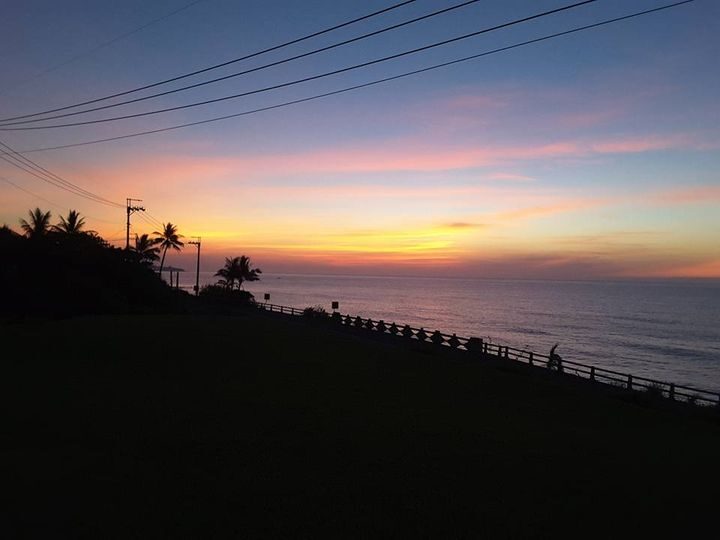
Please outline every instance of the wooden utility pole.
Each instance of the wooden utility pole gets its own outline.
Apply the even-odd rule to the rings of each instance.
[[[129,244],[130,238],[130,218],[131,214],[140,211],[145,211],[145,208],[140,206],[134,206],[133,203],[136,202],[142,202],[142,200],[138,199],[127,198],[126,201],[127,221],[126,222],[126,250],[129,250],[130,246]]]
[[[199,279],[200,259],[201,241],[201,237],[192,237],[198,239],[195,241],[189,241],[187,244],[196,245],[197,249],[196,277],[196,283],[194,288],[196,295],[199,295]]]

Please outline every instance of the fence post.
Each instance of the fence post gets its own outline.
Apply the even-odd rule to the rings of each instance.
[[[670,384],[669,392],[668,396],[670,400],[674,400],[675,398],[675,384],[673,383]]]
[[[595,366],[591,366],[590,369],[590,379],[593,381],[595,381]]]
[[[632,375],[629,374],[627,377],[627,388],[628,390],[632,390],[633,388],[633,379]]]
[[[531,366],[533,366],[534,360],[533,356],[533,352],[529,352],[529,359],[528,359],[530,367]]]
[[[284,309],[282,305],[280,307],[280,311],[281,315],[283,313],[283,309]]]

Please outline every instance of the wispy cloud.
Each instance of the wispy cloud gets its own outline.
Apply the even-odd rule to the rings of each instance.
[[[720,203],[720,185],[715,186],[707,185],[689,186],[659,191],[650,195],[649,200],[654,203],[671,206],[702,203]]]
[[[494,145],[479,143],[445,146],[440,143],[429,145],[427,141],[410,140],[386,142],[381,145],[348,148],[340,146],[334,148],[297,153],[218,157],[196,157],[183,155],[163,156],[142,161],[135,160],[125,163],[118,163],[101,171],[88,171],[88,176],[105,178],[109,181],[131,181],[146,182],[149,177],[156,181],[176,184],[191,181],[197,182],[207,178],[229,178],[239,182],[253,178],[283,175],[301,175],[323,173],[341,174],[364,173],[411,172],[425,173],[512,165],[531,161],[581,158],[614,154],[625,154],[674,149],[692,149],[701,146],[690,137],[683,135],[673,136],[648,135],[583,141],[569,140],[519,145]],[[488,173],[487,178],[506,181],[532,180],[531,176],[508,173]]]
[[[477,229],[486,227],[486,225],[481,223],[459,222],[452,222],[443,226],[452,229]]]
[[[536,178],[531,176],[512,173],[496,172],[498,173],[493,173],[484,175],[484,179],[485,178],[492,180],[511,181],[528,182],[537,180]]]
[[[547,204],[526,206],[514,209],[497,212],[492,215],[494,221],[505,223],[511,223],[523,220],[553,215],[561,213],[574,212],[607,205],[613,201],[613,199],[603,198],[591,198],[566,198],[555,203]]]

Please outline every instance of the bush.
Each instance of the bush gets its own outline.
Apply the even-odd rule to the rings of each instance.
[[[662,385],[658,383],[650,383],[645,389],[648,396],[653,397],[664,397],[664,389]]]
[[[250,305],[255,303],[254,296],[249,292],[244,290],[230,289],[224,286],[215,284],[217,285],[206,285],[202,287],[199,292],[199,296],[214,303],[229,305]]]
[[[303,310],[303,316],[308,318],[315,319],[324,319],[328,318],[328,312],[320,305],[313,306],[307,307]]]

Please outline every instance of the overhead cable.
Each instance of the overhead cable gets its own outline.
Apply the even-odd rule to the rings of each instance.
[[[267,69],[333,49],[393,30],[473,4],[481,0],[467,0],[459,4],[425,15],[347,40],[280,60],[235,73],[170,90],[116,103],[78,111],[28,120],[0,123],[0,127],[22,125],[90,113],[135,103],[189,90]],[[69,125],[83,125],[79,123],[57,126],[62,127]],[[587,0],[582,3],[590,3],[598,0]],[[43,126],[35,128],[43,129]]]
[[[274,46],[266,48],[244,56],[160,81],[98,98],[62,107],[47,110],[35,113],[0,119],[1,123],[20,119],[29,118],[79,107],[127,95],[163,85],[224,67],[239,62],[246,60],[316,37],[396,9],[416,1],[417,0],[406,0],[401,2],[371,13],[333,26]]]
[[[58,204],[19,185],[5,177],[0,176],[0,180],[1,180],[21,191],[37,199],[45,202],[61,210],[71,211],[69,207]],[[93,221],[110,224],[116,224],[116,222],[102,219],[91,216],[83,212],[82,216]]]
[[[0,159],[17,167],[42,180],[76,195],[106,205],[122,208],[123,205],[104,198],[77,185],[48,170],[15,150],[4,142],[0,141],[0,146],[9,151],[0,154]]]
[[[427,45],[362,63],[308,77],[227,96],[161,109],[101,119],[40,126],[18,127],[0,127],[0,131],[20,131],[65,128],[96,124],[142,117],[196,107],[263,93],[344,73],[396,59],[460,41],[520,24],[583,6],[598,0],[584,0],[579,2],[512,21]]]
[[[70,148],[116,141],[142,136],[166,132],[183,128],[197,126],[268,111],[317,100],[385,83],[488,56],[591,29],[665,10],[694,2],[694,0],[681,1],[583,26],[498,48],[423,68],[332,91],[268,106],[202,120],[117,136],[49,147],[45,147],[23,150],[22,153],[29,153]]]

